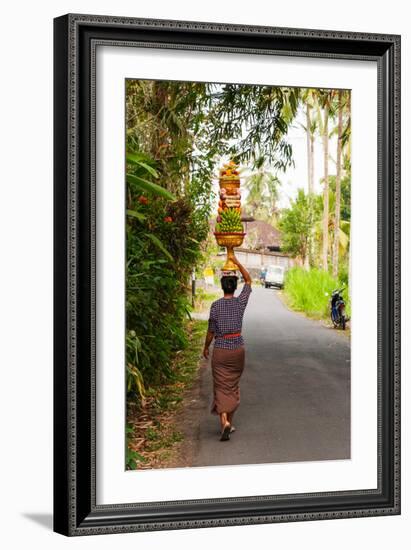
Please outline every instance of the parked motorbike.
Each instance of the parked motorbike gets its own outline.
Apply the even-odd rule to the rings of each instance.
[[[345,301],[342,295],[342,291],[346,288],[342,287],[341,289],[337,289],[332,292],[330,300],[330,314],[331,318],[334,328],[340,327],[345,330],[347,318],[346,319],[345,305]]]

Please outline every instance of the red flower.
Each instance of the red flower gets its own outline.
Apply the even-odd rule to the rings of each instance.
[[[164,221],[168,223],[171,223],[173,221],[172,217],[168,216],[164,218]]]
[[[142,195],[142,196],[139,197],[138,201],[142,204],[148,204],[148,198]]]

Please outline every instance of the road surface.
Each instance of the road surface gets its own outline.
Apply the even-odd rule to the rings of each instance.
[[[244,317],[243,332],[246,348],[245,368],[240,383],[240,405],[234,418],[235,431],[228,442],[219,441],[220,430],[218,417],[209,413],[212,398],[211,349],[209,362],[201,368],[197,398],[192,400],[184,417],[190,418],[190,429],[187,435],[191,440],[191,466],[201,466],[291,462],[350,458],[350,342],[346,335],[319,322],[305,318],[302,314],[290,311],[278,296],[276,290],[263,288],[254,284]]]

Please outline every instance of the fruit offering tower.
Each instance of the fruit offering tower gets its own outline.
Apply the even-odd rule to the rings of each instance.
[[[241,220],[241,202],[240,179],[238,167],[234,161],[230,161],[220,169],[219,178],[219,200],[217,220],[214,233],[217,243],[227,248],[227,259],[222,271],[232,272],[238,269],[236,265],[232,260],[234,254],[233,249],[241,245],[244,239],[245,234]]]

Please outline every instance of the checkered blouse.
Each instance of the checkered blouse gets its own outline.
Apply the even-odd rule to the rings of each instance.
[[[244,344],[243,336],[238,336],[227,338],[221,337],[225,334],[241,332],[244,312],[252,289],[250,284],[244,284],[240,294],[231,298],[221,298],[215,301],[211,305],[208,326],[209,331],[213,332],[215,337],[214,347],[230,349],[235,349]]]

